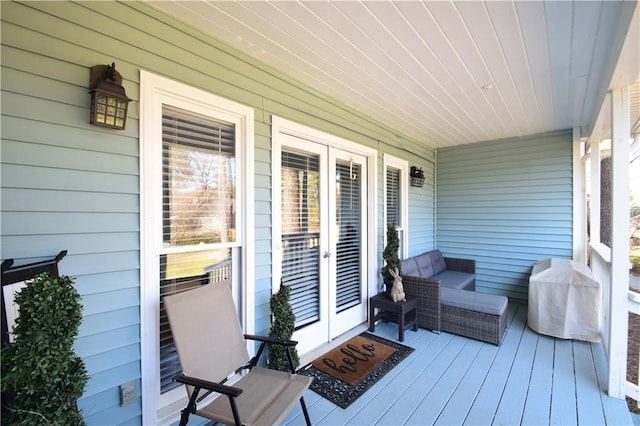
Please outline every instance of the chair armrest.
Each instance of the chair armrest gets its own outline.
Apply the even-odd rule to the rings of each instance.
[[[242,392],[242,389],[217,383],[180,374],[175,377],[174,380],[180,383],[208,390],[235,397],[239,396]]]
[[[447,271],[448,270],[471,273],[475,274],[475,270],[476,268],[475,263],[476,263],[474,259],[451,258],[446,257],[444,258],[445,262]]]
[[[249,335],[245,334],[244,337],[245,339],[257,341],[266,343],[271,344],[277,344],[287,346],[295,346],[299,343],[296,341],[277,338],[274,338],[266,336]]]
[[[259,360],[267,344],[283,346],[286,350],[287,356],[289,360],[292,373],[295,373],[295,366],[292,357],[290,348],[294,347],[299,343],[296,341],[265,336],[249,335],[245,334],[244,338],[248,340],[252,340],[260,342],[259,348],[256,354],[249,362],[246,366],[242,367],[242,369],[249,369],[249,370],[258,365]]]
[[[417,312],[418,326],[427,329],[439,332],[441,328],[440,280],[411,276],[402,275],[402,279],[404,290],[407,295],[418,297],[418,307]]]

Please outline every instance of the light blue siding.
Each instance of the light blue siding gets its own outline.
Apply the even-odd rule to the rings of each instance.
[[[384,161],[382,153],[387,153],[399,158],[407,159],[409,167],[414,166],[423,169],[425,180],[422,188],[409,186],[408,191],[408,238],[409,244],[407,257],[414,256],[434,248],[435,238],[435,151],[423,147],[412,150],[399,144],[395,145],[389,145],[381,143],[378,148],[380,153],[378,161],[378,218],[384,218],[384,207],[385,203],[383,189],[385,184]],[[384,263],[382,257],[386,228],[384,220],[378,220],[378,262],[381,267]],[[377,279],[382,286],[382,276],[380,275]]]
[[[479,291],[506,295],[517,300],[527,300],[528,279],[533,263],[540,259],[551,257],[572,257],[572,136],[569,131],[510,140],[494,141],[437,150],[437,245],[446,255],[476,259],[477,276],[476,284]]]
[[[18,264],[53,255],[66,248],[68,254],[60,265],[60,272],[76,278],[76,285],[83,298],[84,319],[75,347],[86,363],[91,377],[81,405],[88,424],[141,424],[140,319],[140,269],[139,78],[141,68],[254,108],[255,248],[255,331],[264,333],[270,325],[268,301],[272,291],[271,119],[274,114],[378,150],[381,169],[383,152],[414,162],[432,173],[434,150],[397,136],[402,130],[389,128],[352,109],[159,12],[144,2],[2,2],[1,6],[2,135],[1,158],[1,258],[14,258]],[[133,99],[129,106],[126,131],[115,131],[89,126],[89,68],[94,65],[115,62],[128,96]],[[434,179],[421,188],[410,188],[410,218],[412,251],[433,246]],[[119,403],[118,385],[136,380],[139,400],[122,408]],[[378,180],[378,198],[382,198],[382,180]],[[382,214],[376,227],[382,229]]]
[[[409,256],[415,256],[435,248],[435,223],[434,219],[435,211],[435,169],[433,161],[414,162],[410,159],[410,166],[422,167],[425,177],[425,181],[423,187],[409,187],[409,204],[408,208],[409,218]]]

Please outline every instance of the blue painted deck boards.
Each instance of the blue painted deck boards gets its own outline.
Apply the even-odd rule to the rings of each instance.
[[[583,342],[562,340],[536,334],[526,326],[527,307],[511,303],[509,310],[509,327],[501,347],[445,333],[437,334],[424,330],[405,332],[405,344],[415,348],[414,352],[385,376],[347,409],[340,408],[310,390],[304,396],[314,425],[428,425],[433,424],[460,425],[517,424],[532,425],[555,424],[592,424],[633,425],[625,401],[608,397],[604,389],[606,365],[602,345]],[[376,328],[376,334],[391,339],[397,339],[397,325],[381,323]],[[293,426],[305,423],[298,405],[287,418],[284,424]]]

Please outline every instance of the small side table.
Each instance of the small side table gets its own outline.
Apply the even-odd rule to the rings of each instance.
[[[417,317],[416,313],[418,304],[418,300],[416,296],[406,296],[406,302],[394,302],[387,294],[378,294],[370,299],[369,304],[370,308],[369,319],[369,331],[375,332],[375,322],[382,317],[385,311],[396,315],[399,328],[399,341],[404,342],[404,330],[413,326],[413,331],[417,331]],[[375,314],[376,308],[381,311]]]

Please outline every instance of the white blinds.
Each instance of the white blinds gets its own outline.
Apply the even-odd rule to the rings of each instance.
[[[160,284],[160,372],[161,392],[165,392],[181,385],[177,382],[173,382],[173,377],[181,372],[178,356],[169,325],[164,305],[164,296],[174,294],[204,285],[208,283],[207,274],[198,276],[169,279],[162,279]],[[161,263],[166,265],[166,256],[162,256]]]
[[[387,214],[386,219],[386,224],[388,225],[401,226],[400,207],[401,202],[400,197],[400,169],[391,167],[387,167],[386,174],[386,210]]]
[[[361,169],[360,165],[347,162],[337,162],[336,167],[336,212],[337,224],[340,231],[339,238],[336,249],[336,311],[340,312],[360,303],[361,297],[361,273],[361,219]]]
[[[235,238],[235,196],[236,192],[235,125],[163,104],[162,115],[162,191],[163,195],[162,212],[163,216],[162,241],[159,266],[160,278],[159,346],[161,393],[180,385],[171,380],[180,370],[179,362],[164,307],[164,296],[188,290],[215,281],[231,279],[231,251],[227,248],[204,249],[206,244],[233,242]],[[180,247],[179,253],[170,251],[176,247]]]
[[[235,219],[235,125],[166,105],[163,108],[162,132],[163,144],[163,238],[165,245],[178,246],[231,241],[234,237]]]
[[[283,251],[282,272],[282,283],[292,288],[290,303],[296,318],[296,329],[319,320],[319,239],[320,235],[319,176],[319,156],[282,151],[282,247]]]

